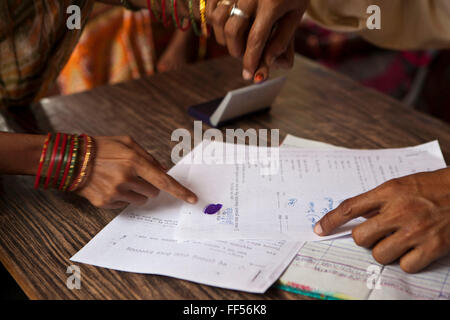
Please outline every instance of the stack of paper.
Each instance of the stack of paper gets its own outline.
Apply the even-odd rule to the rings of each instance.
[[[192,241],[178,242],[173,235],[179,220],[179,213],[183,203],[163,193],[155,200],[151,200],[144,206],[139,208],[129,207],[111,222],[99,233],[81,250],[70,259],[73,261],[123,271],[140,273],[164,275],[209,285],[225,288],[257,293],[264,293],[279,277],[286,268],[301,247],[302,243],[275,240],[271,241]],[[187,184],[188,165],[180,163],[169,172],[172,176],[183,184]]]
[[[351,237],[329,241],[317,242],[306,242],[281,278],[279,284],[280,288],[296,293],[310,295],[314,297],[326,299],[440,299],[450,300],[450,255],[437,261],[423,271],[417,274],[408,274],[402,271],[398,264],[384,266],[377,263],[371,255],[371,251],[357,246]]]
[[[210,152],[204,152],[204,160],[209,164],[191,165],[187,184],[201,199],[197,205],[184,204],[181,213],[181,218],[175,235],[177,239],[188,240],[278,239],[298,241],[324,240],[348,234],[353,227],[362,222],[362,218],[354,220],[336,231],[331,237],[320,237],[312,232],[315,223],[324,215],[346,199],[368,191],[388,180],[422,171],[427,171],[445,168],[445,163],[437,141],[416,147],[400,149],[368,150],[280,148],[276,157],[269,156],[242,163],[216,163],[212,160],[218,152],[241,154],[255,154],[255,159],[261,154],[244,145],[238,145],[230,149],[226,144],[214,142],[207,147],[216,151],[210,158]],[[220,214],[208,216],[202,213],[206,205],[212,203],[222,204],[224,208]],[[273,164],[273,171],[269,170],[264,174],[264,169]],[[270,150],[268,154],[275,154],[275,150]],[[266,163],[265,158],[271,161]]]
[[[302,251],[309,249],[310,243],[303,245],[303,241],[322,240],[311,231],[315,222],[345,199],[369,190],[389,179],[421,171],[435,170],[446,167],[437,142],[412,148],[383,150],[328,150],[289,148],[277,150],[280,157],[274,160],[277,170],[266,173],[267,165],[256,162],[214,164],[213,158],[205,159],[210,164],[190,164],[184,160],[169,172],[172,176],[192,189],[200,198],[199,205],[186,205],[164,194],[140,208],[130,207],[118,216],[71,259],[77,262],[125,271],[165,275],[220,287],[259,293],[265,292],[280,276],[295,256],[294,262],[283,277],[284,285],[336,292],[341,291],[324,287],[328,282],[320,283],[321,273],[314,274],[316,281],[311,287],[303,281],[306,274],[313,274],[300,259]],[[217,214],[209,215],[204,213],[205,206],[218,203],[223,206]],[[341,229],[334,237],[347,234],[356,221]],[[358,288],[348,296],[358,298],[366,298]],[[321,261],[322,256],[312,255],[312,260]],[[235,147],[241,150],[249,150],[246,146]],[[314,243],[319,246],[330,241]]]

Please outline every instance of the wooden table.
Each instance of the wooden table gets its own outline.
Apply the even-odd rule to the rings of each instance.
[[[251,299],[303,299],[304,297],[272,287],[265,295],[250,294],[200,285],[167,277],[120,272],[81,264],[82,290],[69,290],[66,286],[66,267],[72,264],[69,259],[119,213],[115,211],[93,209],[87,201],[74,195],[50,191],[35,191],[32,187],[33,177],[2,176],[0,180],[0,260],[30,299]],[[84,93],[47,99],[27,110],[17,114],[11,114],[7,121],[0,119],[0,130],[5,130],[6,125],[18,131],[45,133],[49,131],[84,132],[94,135],[131,135],[165,165],[170,166],[170,152],[175,143],[170,141],[172,131],[177,128],[193,129],[193,120],[185,111],[191,105],[224,95],[227,91],[246,84],[240,79],[241,65],[237,60],[226,58],[187,67],[181,70],[112,86],[105,86]],[[448,124],[409,109],[392,99],[360,85],[303,58],[297,57],[295,67],[289,74],[289,80],[270,112],[236,122],[229,128],[278,128],[282,139],[286,133],[352,148],[403,147],[439,139],[446,159],[450,161],[450,128]]]

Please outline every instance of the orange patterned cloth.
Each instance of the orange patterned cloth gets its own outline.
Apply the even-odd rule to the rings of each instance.
[[[26,105],[47,95],[56,93],[55,88],[63,95],[91,89],[99,85],[124,81],[155,73],[155,61],[169,43],[174,27],[165,28],[160,24],[152,24],[148,10],[133,12],[122,7],[95,3],[91,0],[0,0],[0,106]],[[76,30],[71,31],[66,28],[67,6],[77,4],[81,9],[83,32]],[[219,47],[212,38],[208,43],[208,58],[221,56],[226,53],[225,49]],[[191,44],[197,48],[197,40]],[[57,77],[57,89],[54,83]]]
[[[66,20],[69,16],[66,12],[68,6],[74,4],[79,6],[81,14],[81,21],[83,26],[89,14],[93,4],[93,0],[31,0],[27,1],[19,0],[1,0],[0,5],[0,107],[5,107],[25,105],[44,95],[57,76],[69,57],[79,38],[81,31],[77,29],[69,30],[66,26]]]
[[[71,57],[58,78],[58,86],[62,94],[68,94],[90,89],[102,84],[115,83],[154,73],[155,57],[151,24],[148,10],[133,12],[118,6],[111,6],[96,4],[89,21],[86,25],[78,44],[73,52]]]

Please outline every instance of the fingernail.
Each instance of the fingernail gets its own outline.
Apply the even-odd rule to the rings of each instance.
[[[197,202],[197,198],[192,196],[190,197],[188,197],[187,201],[192,204],[195,204]]]
[[[251,80],[252,78],[252,73],[251,73],[247,70],[244,69],[242,75],[245,80]]]
[[[260,73],[259,73],[255,76],[254,80],[257,82],[262,82],[264,80],[264,76]]]
[[[314,231],[317,235],[321,235],[323,231],[321,226],[320,223],[316,223],[315,228],[314,226]]]

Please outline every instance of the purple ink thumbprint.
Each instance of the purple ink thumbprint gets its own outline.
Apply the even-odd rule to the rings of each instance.
[[[211,215],[215,214],[220,211],[220,209],[224,206],[221,204],[211,204],[205,207],[207,208],[204,209],[204,213],[207,214]]]

